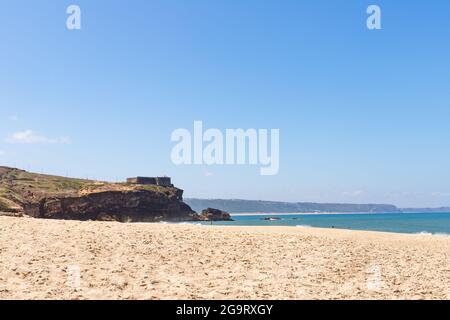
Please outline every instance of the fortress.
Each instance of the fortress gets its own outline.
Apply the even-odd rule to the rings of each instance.
[[[135,177],[131,178],[127,178],[127,183],[129,184],[150,185],[154,185],[166,187],[173,187],[173,185],[171,182],[171,178],[169,177]]]
[[[171,182],[171,178],[169,177],[133,177],[131,178],[127,178],[126,183],[130,184],[141,185],[153,185],[165,187],[169,187],[174,188],[174,186]],[[176,188],[176,198],[181,201],[183,201],[183,195],[184,191],[182,189]]]

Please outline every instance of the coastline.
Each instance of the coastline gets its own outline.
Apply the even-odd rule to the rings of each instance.
[[[293,212],[287,213],[265,213],[261,212],[253,213],[230,213],[230,215],[235,216],[266,216],[297,215],[372,215],[395,214],[446,214],[450,213],[445,211],[441,212],[437,211],[438,212],[431,212],[409,211],[402,211],[400,212],[311,212],[291,213]]]
[[[385,214],[389,214],[390,213],[366,212],[313,212],[291,213],[261,213],[257,212],[259,213],[230,213],[231,216],[280,216],[287,215],[285,216],[296,215],[347,215],[351,215],[355,214],[362,215]]]
[[[0,299],[257,299],[448,299],[450,295],[450,238],[423,235],[281,226],[214,226],[187,224],[86,222],[24,218],[0,217]],[[80,271],[79,286],[73,286],[73,270]]]
[[[334,213],[312,214],[252,214],[232,215],[234,222],[230,223],[218,223],[219,225],[266,226],[286,226],[299,227],[303,226],[317,228],[335,229],[356,230],[413,234],[426,234],[438,236],[450,236],[450,213],[421,213]]]
[[[258,227],[262,229],[258,231],[262,231],[264,230],[269,231],[280,228],[286,228],[282,231],[293,231],[290,229],[297,229],[301,228],[306,229],[313,229],[325,231],[332,230],[341,231],[356,232],[354,233],[363,232],[380,234],[389,235],[397,235],[420,236],[445,237],[450,237],[450,234],[446,233],[433,233],[425,231],[418,232],[414,233],[410,232],[394,232],[374,230],[363,230],[340,228],[336,227],[332,228],[317,227],[309,225],[301,225],[303,224],[295,225],[280,226],[278,225],[271,226],[265,225],[256,226],[250,225],[224,225],[204,223],[196,222],[158,222],[161,224],[188,225],[202,226],[214,228],[227,228],[234,229],[232,228],[240,229],[238,228],[247,229],[253,229],[258,230]]]
[[[273,226],[261,225],[256,226],[248,225],[219,225],[215,224],[211,225],[207,223],[204,224],[192,222],[183,222],[179,223],[161,222],[161,224],[186,225],[192,225],[200,227],[229,229],[230,230],[266,232],[287,232],[285,233],[298,232],[309,233],[311,229],[323,234],[328,234],[329,231],[334,232],[337,234],[345,235],[347,232],[353,236],[357,237],[368,238],[375,235],[380,236],[388,237],[392,239],[399,235],[401,236],[416,237],[449,237],[450,240],[450,234],[444,233],[432,233],[424,231],[416,233],[394,232],[371,230],[360,230],[340,228],[330,228],[316,227],[308,225],[303,225],[281,226],[277,225]]]
[[[364,241],[368,239],[376,239],[383,238],[383,240],[395,241],[400,240],[411,240],[413,241],[423,239],[427,237],[433,238],[434,237],[449,237],[450,235],[444,234],[418,233],[403,233],[395,232],[360,230],[356,230],[336,228],[323,228],[304,225],[290,226],[245,226],[201,225],[203,227],[215,228],[233,231],[251,232],[270,233],[298,233],[318,236],[316,235],[324,236],[346,238],[352,238],[352,239]],[[449,248],[449,254],[450,252],[450,246]]]

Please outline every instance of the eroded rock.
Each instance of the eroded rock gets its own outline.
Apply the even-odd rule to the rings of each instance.
[[[212,208],[208,208],[204,210],[203,210],[199,217],[200,217],[200,220],[207,221],[233,221],[230,214],[224,211],[217,209]]]
[[[171,197],[162,193],[146,190],[134,190],[132,191],[110,191],[94,193],[75,197],[50,197],[41,199],[38,203],[27,206],[25,209],[25,214],[38,218],[76,220],[96,220],[105,221],[138,222],[175,221],[183,221],[196,220],[194,211],[176,196]]]

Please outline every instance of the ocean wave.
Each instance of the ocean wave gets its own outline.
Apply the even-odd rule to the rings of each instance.
[[[205,225],[199,222],[177,222],[174,224],[181,225],[189,225],[202,226]]]
[[[450,235],[450,234],[446,233],[433,233],[426,231],[422,231],[414,234],[418,235],[431,236],[432,236],[449,237]]]
[[[313,227],[309,225],[296,225],[296,227],[311,228]]]
[[[198,222],[197,223],[191,222],[171,222],[165,221],[161,221],[157,223],[160,223],[158,224],[169,225],[192,225],[201,226],[204,225]]]

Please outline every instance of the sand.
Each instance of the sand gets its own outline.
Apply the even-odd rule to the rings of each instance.
[[[27,218],[0,217],[0,299],[450,299],[450,236],[413,235],[290,227],[227,227],[161,224],[131,224],[42,220]]]

